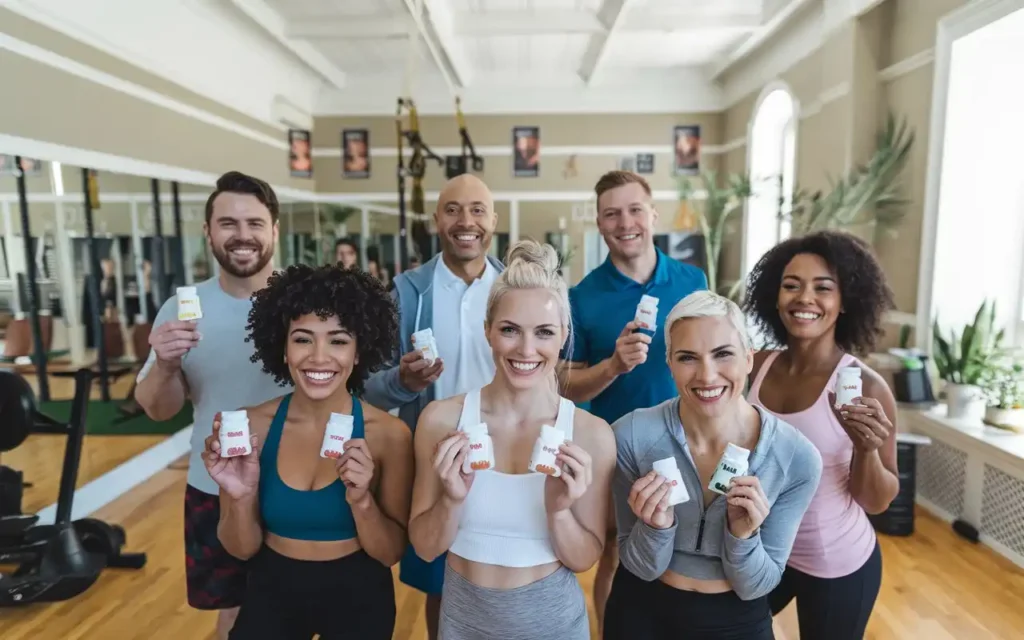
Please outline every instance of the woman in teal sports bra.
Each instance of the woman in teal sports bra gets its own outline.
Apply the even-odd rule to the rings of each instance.
[[[203,456],[208,470],[220,487],[221,513],[218,535],[227,552],[249,562],[246,593],[230,639],[307,640],[317,634],[324,640],[387,640],[392,637],[396,612],[391,567],[398,562],[406,546],[413,471],[412,438],[403,422],[358,400],[366,377],[390,357],[397,334],[397,311],[380,282],[360,270],[329,266],[316,268],[298,264],[271,276],[266,288],[254,294],[248,327],[257,362],[283,385],[294,384],[294,392],[247,410],[252,451],[249,455],[220,458],[219,415]],[[354,430],[340,458],[320,457],[326,426],[332,413],[350,415]]]

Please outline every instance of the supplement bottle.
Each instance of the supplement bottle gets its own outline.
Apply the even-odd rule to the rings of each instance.
[[[566,441],[564,432],[549,425],[542,425],[540,435],[535,443],[529,467],[530,472],[542,473],[556,477],[561,476],[561,469],[556,459],[560,446]]]
[[[638,324],[638,328],[653,332],[656,328],[657,324],[659,298],[647,295],[643,295],[636,309],[634,321]]]
[[[219,432],[220,450],[219,456],[224,458],[248,455],[252,450],[250,438],[250,428],[246,410],[221,412],[221,424]]]
[[[414,348],[420,351],[430,367],[438,357],[436,341],[430,328],[415,332],[412,336],[411,340]]]
[[[749,450],[739,446],[729,443],[713,474],[708,488],[713,492],[725,495],[729,490],[732,477],[746,475],[748,467]]]
[[[862,396],[862,387],[861,368],[854,366],[849,367],[845,367],[839,371],[836,384],[835,408],[839,409],[844,405],[852,405],[854,399]]]
[[[344,454],[344,443],[351,439],[354,427],[354,419],[353,415],[335,413],[331,412],[326,426],[320,454],[321,458],[339,458]]]
[[[463,465],[463,472],[468,473],[493,469],[495,466],[493,442],[489,435],[486,423],[476,425],[465,428],[469,443],[469,453]]]
[[[184,321],[197,320],[203,318],[196,287],[192,286],[177,287],[176,294],[177,301],[178,321]]]
[[[666,478],[666,481],[671,484],[672,488],[669,497],[669,504],[673,506],[678,504],[687,502],[690,498],[686,487],[683,480],[675,458],[671,457],[653,462],[653,470],[660,475]]]

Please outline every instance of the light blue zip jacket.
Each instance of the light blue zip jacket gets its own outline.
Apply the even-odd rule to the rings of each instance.
[[[399,407],[399,416],[411,429],[415,429],[419,415],[429,402],[435,400],[435,389],[433,384],[419,394],[404,387],[400,381],[398,364],[401,356],[412,350],[411,335],[417,331],[432,327],[433,296],[432,288],[436,266],[441,258],[439,254],[414,270],[401,273],[395,278],[392,296],[397,306],[399,315],[399,350],[394,356],[388,368],[379,371],[370,376],[365,385],[364,400],[377,408],[388,411]],[[486,257],[499,272],[504,271],[504,265],[494,257]]]

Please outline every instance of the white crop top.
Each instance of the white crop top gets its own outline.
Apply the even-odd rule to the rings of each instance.
[[[474,562],[514,568],[531,567],[558,561],[550,542],[544,492],[546,475],[539,473],[509,474],[494,470],[478,471],[463,507],[458,532],[449,552]],[[462,430],[480,423],[480,389],[466,393],[458,428]],[[575,405],[570,401],[562,397],[555,426],[566,434],[566,440],[572,440]]]

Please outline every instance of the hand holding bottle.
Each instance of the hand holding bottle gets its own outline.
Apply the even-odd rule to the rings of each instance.
[[[441,481],[446,495],[454,502],[462,502],[466,498],[475,476],[475,472],[464,473],[463,466],[469,453],[469,439],[465,432],[455,430],[450,432],[436,444],[433,466]]]
[[[213,480],[232,498],[237,500],[258,495],[260,471],[258,438],[255,434],[250,436],[251,450],[248,454],[230,457],[221,457],[220,430],[222,426],[221,413],[215,416],[212,433],[205,441],[205,449],[201,456],[208,472]]]
[[[735,476],[731,479],[730,488],[726,494],[727,504],[727,520],[730,533],[737,539],[747,539],[761,526],[770,511],[767,498],[756,476]]]
[[[630,372],[637,366],[646,362],[650,343],[652,339],[650,335],[638,332],[639,324],[634,320],[626,324],[616,341],[614,353],[611,358],[613,368],[617,374],[621,375]]]
[[[656,529],[667,529],[674,525],[675,519],[674,511],[669,504],[669,498],[672,486],[664,476],[652,471],[635,481],[628,496],[627,503],[634,514],[647,525]]]
[[[375,468],[372,456],[365,440],[357,437],[344,443],[344,453],[336,462],[336,468],[339,478],[344,484],[346,488],[346,500],[349,505],[360,505],[371,498],[370,488]]]
[[[854,398],[851,403],[842,405],[839,409],[835,408],[836,394],[829,391],[829,402],[837,419],[857,449],[865,454],[878,450],[896,429],[887,416],[884,409],[877,399],[864,396]]]
[[[562,470],[561,474],[557,477],[549,475],[545,485],[545,502],[548,513],[552,514],[570,509],[574,503],[586,493],[593,480],[592,457],[577,444],[567,441],[560,445],[559,452],[555,457]]]

